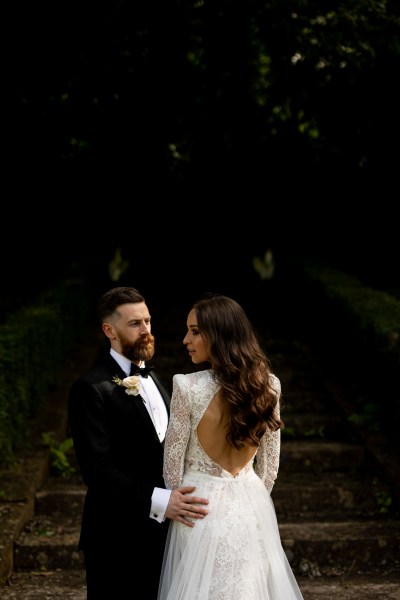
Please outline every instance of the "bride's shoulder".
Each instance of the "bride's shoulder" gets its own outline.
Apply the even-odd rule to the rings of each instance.
[[[275,374],[271,373],[269,377],[269,382],[271,386],[278,395],[280,395],[281,391],[281,384],[280,380]]]
[[[177,384],[183,384],[185,383],[191,385],[200,382],[213,380],[214,376],[213,375],[213,371],[210,369],[194,372],[186,374],[175,374],[173,377],[173,382]]]

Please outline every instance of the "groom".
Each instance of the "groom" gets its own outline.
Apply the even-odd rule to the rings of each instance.
[[[125,599],[156,600],[169,518],[193,527],[193,519],[202,518],[207,514],[207,499],[191,496],[195,488],[189,487],[166,491],[163,479],[163,444],[169,416],[169,396],[153,370],[136,373],[137,367],[142,367],[154,356],[154,338],[151,333],[151,317],[144,298],[134,287],[114,287],[101,297],[98,304],[98,315],[103,332],[109,341],[110,348],[91,370],[72,384],[68,402],[69,426],[82,476],[87,487],[78,549],[84,552],[88,600]]]

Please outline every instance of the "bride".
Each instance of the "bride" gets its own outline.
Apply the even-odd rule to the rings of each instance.
[[[251,324],[241,306],[230,297],[210,293],[197,301],[188,314],[187,332],[183,341],[194,364],[210,363],[211,368],[184,375],[174,375],[170,419],[165,441],[164,458],[164,480],[169,489],[184,485],[196,487],[196,492],[209,500],[207,516],[190,527],[176,521],[170,522],[157,600],[302,600],[302,595],[282,546],[274,507],[270,494],[278,473],[282,422],[280,418],[280,381],[270,370],[269,361],[260,347]]]

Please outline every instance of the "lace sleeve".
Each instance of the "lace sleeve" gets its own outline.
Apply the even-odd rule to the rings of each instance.
[[[168,489],[173,489],[180,486],[183,475],[186,448],[190,435],[190,415],[189,392],[184,375],[175,375],[173,378],[173,388],[171,397],[170,412],[170,418],[165,439],[164,450],[164,458],[163,473],[165,484]]]
[[[267,430],[261,440],[260,445],[257,451],[255,466],[255,471],[256,473],[264,483],[268,491],[271,492],[278,474],[280,454],[281,430],[279,429],[276,431]],[[274,376],[273,384],[280,400],[281,392],[281,387],[279,379]],[[280,403],[279,400],[275,411],[278,418],[280,415]]]

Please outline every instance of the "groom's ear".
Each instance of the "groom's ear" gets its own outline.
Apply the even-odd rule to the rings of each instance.
[[[116,335],[114,329],[112,325],[108,323],[103,323],[102,325],[102,329],[107,338],[112,339],[116,339]]]

